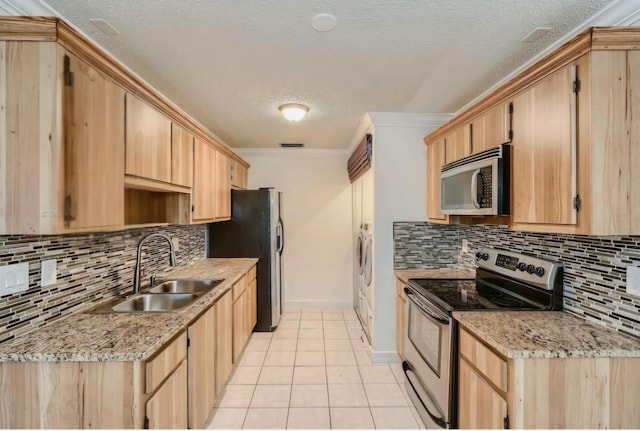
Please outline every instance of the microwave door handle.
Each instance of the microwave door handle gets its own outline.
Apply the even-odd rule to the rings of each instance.
[[[479,209],[480,208],[480,204],[477,199],[477,179],[482,176],[482,172],[481,169],[476,169],[472,175],[471,184],[471,196],[472,202],[475,207]]]

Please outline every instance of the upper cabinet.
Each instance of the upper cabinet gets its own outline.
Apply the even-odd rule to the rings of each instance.
[[[640,235],[640,177],[640,97],[640,29],[632,27],[590,28],[514,78],[425,138],[425,143],[430,146],[444,138],[446,143],[446,163],[458,159],[461,148],[458,131],[471,124],[471,151],[475,153],[511,140],[511,227],[516,230],[595,235]]]
[[[577,194],[575,179],[577,158],[576,145],[576,94],[573,90],[576,66],[571,64],[546,77],[536,84],[517,95],[513,101],[514,116],[513,120],[514,132],[512,164],[514,168],[512,182],[513,191],[512,220],[514,224],[525,223],[568,225],[577,224],[577,212],[572,201]]]
[[[204,222],[214,220],[216,215],[216,201],[215,197],[216,187],[215,183],[216,177],[215,173],[216,163],[216,152],[214,148],[200,139],[196,139],[194,146],[194,159],[192,203],[192,220],[196,222]]]
[[[231,186],[235,189],[246,189],[248,185],[248,168],[238,161],[236,160],[230,160]]]
[[[126,174],[149,179],[170,183],[172,179],[171,168],[171,121],[151,106],[131,94],[126,94]]]
[[[65,220],[67,228],[72,229],[118,226],[124,223],[124,180],[123,169],[124,147],[122,138],[124,130],[124,91],[95,70],[69,53],[63,53],[63,72],[68,78],[64,81],[63,101],[65,172]]]
[[[193,212],[204,210],[202,221],[229,220],[231,187],[245,188],[248,165],[209,132],[76,32],[60,19],[33,17],[0,17],[0,234],[59,234],[75,232],[116,230],[138,225],[191,224]],[[209,158],[194,160],[194,141],[196,137],[209,149]],[[199,196],[195,192],[194,178],[200,181]],[[192,201],[197,201],[197,211],[192,211]]]
[[[471,154],[471,140],[470,127],[467,123],[466,125],[459,127],[444,137],[446,150],[445,153],[445,159],[446,163],[450,163],[467,156]]]
[[[445,141],[442,139],[432,143],[427,146],[427,213],[428,221],[435,223],[448,223],[448,216],[440,213],[440,176],[441,168],[445,163]]]
[[[171,168],[171,182],[174,184],[187,187],[192,187],[193,182],[194,146],[194,136],[184,128],[175,123],[172,124],[171,147],[171,151],[172,155],[171,160],[172,163]]]
[[[509,121],[511,108],[509,104],[499,104],[483,114],[473,119],[471,123],[471,153],[474,154],[491,148],[510,141],[510,123]]]
[[[124,225],[124,91],[95,69],[55,43],[37,43],[14,41],[0,41],[0,87],[1,102],[0,121],[5,127],[0,128],[0,193],[0,234],[50,234],[84,230],[97,230]]]

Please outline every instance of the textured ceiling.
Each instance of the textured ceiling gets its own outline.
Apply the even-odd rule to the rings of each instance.
[[[365,112],[453,113],[538,53],[613,1],[606,0],[229,0],[46,0],[60,15],[87,34],[232,147],[275,147],[281,142],[302,142],[313,148],[346,148]],[[306,103],[312,109],[302,123],[287,123],[276,108],[284,102]],[[325,34],[311,28],[311,18],[322,11],[334,14],[338,20],[335,30]],[[120,35],[105,35],[87,20],[102,17],[120,31]],[[553,30],[536,42],[523,44],[520,40],[538,26],[549,26]]]

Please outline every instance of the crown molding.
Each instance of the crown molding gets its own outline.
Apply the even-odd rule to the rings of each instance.
[[[463,112],[482,100],[487,96],[519,74],[524,71],[586,30],[591,27],[608,26],[629,26],[640,21],[639,0],[617,0],[606,7],[562,37],[505,77],[461,108],[455,115]]]
[[[346,159],[349,151],[341,149],[319,149],[297,148],[231,148],[234,152],[242,157],[259,157],[282,158],[327,158]]]
[[[395,127],[413,127],[440,126],[453,118],[454,114],[440,113],[433,114],[425,113],[410,113],[388,112],[371,112],[367,114],[374,126]]]

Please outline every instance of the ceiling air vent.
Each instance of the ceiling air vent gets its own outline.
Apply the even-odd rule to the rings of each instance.
[[[285,148],[303,148],[305,144],[301,143],[279,143],[280,147]]]

